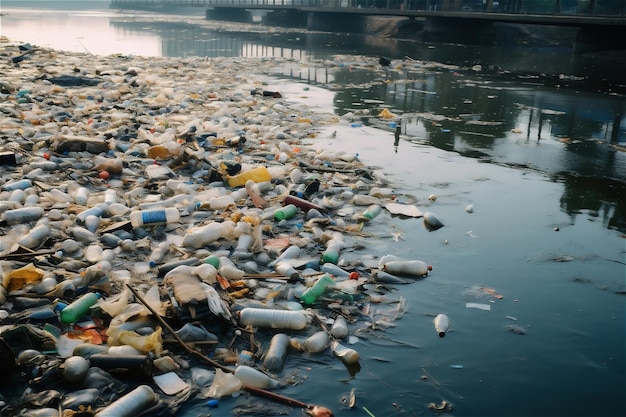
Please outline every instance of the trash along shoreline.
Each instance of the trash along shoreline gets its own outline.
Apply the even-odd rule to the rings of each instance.
[[[363,164],[355,153],[324,151],[309,145],[320,135],[332,135],[333,127],[351,122],[297,101],[307,92],[273,90],[270,76],[254,75],[276,64],[262,59],[225,59],[98,56],[44,49],[3,39],[0,109],[2,113],[0,211],[2,282],[0,297],[0,370],[12,378],[3,378],[2,416],[108,416],[175,415],[189,398],[205,399],[208,413],[225,398],[244,393],[318,417],[333,416],[332,405],[319,398],[313,405],[281,394],[283,386],[304,382],[280,374],[288,356],[330,352],[353,375],[360,362],[355,333],[370,300],[378,300],[385,287],[410,284],[427,276],[433,268],[423,259],[405,259],[389,254],[376,259],[376,267],[340,260],[356,238],[368,235],[368,225],[384,210],[395,215],[421,219],[430,231],[445,226],[438,217],[408,202],[398,201],[386,178],[374,169]],[[433,332],[444,338],[448,325],[447,317],[438,316]],[[397,299],[397,319],[403,312],[403,298]]]

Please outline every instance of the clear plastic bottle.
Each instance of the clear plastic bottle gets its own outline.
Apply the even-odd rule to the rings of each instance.
[[[74,200],[77,205],[86,206],[88,202],[90,194],[90,191],[85,187],[78,187],[75,192],[74,199]]]
[[[163,261],[165,257],[169,251],[169,243],[166,241],[162,241],[154,248],[149,257],[149,265],[153,268]]]
[[[258,327],[264,327],[284,329],[301,330],[305,328],[307,324],[307,320],[304,311],[295,311],[271,309],[248,308],[248,307],[241,310],[239,314],[239,321],[242,326],[250,325]]]
[[[325,274],[317,280],[314,285],[305,290],[302,294],[300,298],[302,302],[306,305],[311,305],[326,291],[328,287],[332,286],[334,283],[333,279],[327,274]]]
[[[97,303],[101,295],[97,293],[87,293],[65,307],[60,311],[60,321],[67,324],[74,323],[78,321],[82,317],[86,314],[90,307]]]
[[[3,213],[3,217],[8,225],[24,223],[32,221],[37,220],[43,216],[44,212],[43,208],[39,207],[24,207],[11,210],[8,210]]]
[[[263,366],[270,371],[277,371],[281,370],[286,359],[290,344],[290,337],[283,333],[278,333],[272,337],[269,347],[265,355]]]
[[[138,211],[132,212],[130,215],[131,226],[138,227],[145,225],[150,225],[164,223],[170,224],[171,223],[178,222],[180,218],[180,214],[177,208],[171,207],[163,209],[157,209]]]

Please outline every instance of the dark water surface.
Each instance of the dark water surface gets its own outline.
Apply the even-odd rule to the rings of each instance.
[[[280,391],[285,395],[332,408],[337,416],[366,416],[365,406],[375,417],[437,415],[427,404],[447,400],[455,407],[442,415],[473,416],[617,416],[626,414],[625,345],[626,124],[623,62],[606,56],[576,57],[565,47],[494,48],[391,40],[349,35],[270,30],[258,26],[203,22],[200,16],[180,18],[100,8],[78,10],[70,1],[70,11],[12,9],[3,1],[2,36],[49,47],[102,54],[116,53],[155,56],[287,57],[301,62],[296,69],[287,67],[274,73],[278,77],[328,88],[332,93],[328,104],[338,115],[355,114],[354,127],[338,128],[335,140],[322,135],[317,145],[358,153],[363,162],[382,168],[401,198],[416,200],[423,210],[435,212],[447,226],[429,233],[419,221],[384,214],[368,227],[369,237],[357,238],[345,259],[372,262],[387,252],[433,264],[433,274],[418,283],[399,287],[386,296],[391,300],[406,299],[406,313],[385,331],[359,333],[360,370],[351,376],[342,363],[327,356],[309,358],[290,356],[285,372],[296,374],[304,381]],[[179,415],[227,415],[237,399],[222,399],[223,407],[209,411],[200,400],[187,403]],[[448,313],[453,330],[441,340],[433,329],[432,314]],[[386,55],[396,60],[391,68],[362,67],[359,56]],[[393,126],[376,116],[385,108],[397,115],[402,137],[394,144]],[[357,408],[349,409],[341,400],[354,388],[357,393]],[[466,303],[489,304],[489,312],[467,307]],[[503,299],[490,296],[483,288],[493,288]],[[332,65],[320,65],[318,60],[335,57]],[[244,415],[280,415],[277,409],[264,414],[252,412]],[[485,71],[494,64],[500,67],[499,73]],[[469,203],[476,208],[473,214],[463,211]],[[427,201],[429,193],[439,196],[436,202]],[[479,60],[484,68],[472,68]]]

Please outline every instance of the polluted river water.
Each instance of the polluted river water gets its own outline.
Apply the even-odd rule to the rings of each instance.
[[[170,58],[61,52],[36,47],[15,65],[11,59],[22,54],[18,42],[3,41],[2,151],[16,156],[15,164],[2,164],[3,282],[7,291],[0,335],[18,357],[25,341],[15,329],[47,329],[54,346],[27,342],[44,355],[25,356],[2,387],[3,415],[31,415],[51,409],[77,410],[80,404],[99,410],[128,392],[147,400],[133,415],[304,415],[301,406],[263,399],[244,390],[215,397],[215,368],[185,351],[143,310],[128,317],[95,309],[76,325],[60,322],[55,313],[35,317],[55,302],[69,304],[85,292],[101,293],[102,304],[121,294],[138,309],[138,297],[124,290],[126,282],[147,299],[157,287],[164,318],[179,334],[186,323],[200,324],[217,338],[204,333],[196,346],[211,359],[234,370],[238,362],[266,371],[275,334],[287,334],[290,344],[281,369],[269,371],[271,392],[332,410],[336,416],[453,415],[611,416],[624,414],[624,254],[623,187],[607,193],[620,179],[624,156],[617,143],[596,143],[614,162],[615,172],[600,186],[576,184],[592,180],[550,171],[559,146],[576,146],[546,132],[543,140],[527,140],[527,125],[537,132],[535,124],[508,126],[506,138],[477,158],[465,151],[454,130],[469,132],[464,138],[493,136],[495,127],[457,120],[442,112],[398,115],[394,107],[337,111],[337,91],[279,76],[315,68],[334,75],[376,73],[389,84],[402,73],[443,74],[466,84],[479,82],[465,70],[431,62],[395,60],[396,76],[378,67],[377,58],[340,55],[322,60],[203,57]],[[80,374],[85,366],[71,348],[78,340],[122,345],[113,325],[126,322],[130,329],[163,341],[138,355],[123,356],[140,376],[110,371],[118,385],[99,386],[102,395],[93,397],[94,378],[75,380],[66,367]],[[342,242],[337,266],[359,274],[359,280],[348,280],[332,269],[338,289],[328,289],[311,306],[300,303],[306,283],[310,286],[325,265],[318,263],[332,240]],[[258,324],[251,335],[237,312],[262,304],[286,311],[304,307],[308,315],[303,329],[299,317],[273,329]],[[6,277],[31,263],[42,273],[35,280],[73,283],[73,296],[20,285]],[[303,195],[320,208],[321,217],[307,216],[301,208],[293,217],[278,221],[273,216],[290,194],[302,193],[319,179],[319,188]],[[219,294],[222,316],[195,305],[196,317],[179,300],[189,300],[181,288],[191,276],[206,294]],[[229,186],[223,170],[240,164],[243,169],[266,166],[272,178],[255,187]],[[425,277],[383,274],[385,254],[433,266]],[[301,248],[291,262],[303,280],[290,283],[276,276],[278,255],[292,245]],[[187,236],[201,236],[213,224],[228,224],[238,231],[197,243]],[[7,213],[34,206],[44,209],[35,219],[8,222]],[[141,217],[143,225],[130,224],[139,212],[176,207],[179,216]],[[32,244],[22,237],[40,226],[49,228],[45,241]],[[318,352],[312,337],[326,326],[331,334]],[[348,334],[331,333],[336,318],[346,317]],[[217,267],[233,286],[229,288],[211,269],[212,255],[220,257]],[[424,213],[432,213],[444,226],[435,230],[424,223]],[[442,313],[449,321],[443,338],[434,320]],[[374,203],[382,208],[375,218],[359,217]],[[489,103],[508,93],[506,89],[489,89]],[[170,246],[163,260],[155,252],[164,239]],[[16,243],[41,254],[14,254]],[[504,149],[515,144],[522,154],[504,155]],[[88,224],[85,210],[102,209]],[[91,361],[103,367],[108,359],[101,354]],[[191,262],[173,273],[172,262]],[[33,186],[10,188],[26,178]],[[81,200],[80,187],[88,189],[87,201]],[[271,315],[276,323],[288,315]]]

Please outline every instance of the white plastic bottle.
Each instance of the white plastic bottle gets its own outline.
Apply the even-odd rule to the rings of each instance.
[[[383,269],[387,273],[400,275],[417,276],[419,277],[427,275],[430,270],[432,270],[432,266],[428,265],[422,261],[416,260],[407,260],[405,261],[399,260],[397,261],[391,261],[384,264]]]
[[[163,223],[171,224],[170,223],[178,222],[180,218],[180,214],[177,208],[171,207],[163,209],[156,209],[137,211],[131,213],[130,216],[131,225],[134,227],[139,227],[145,225],[151,225]]]
[[[243,387],[261,388],[259,389],[273,388],[279,385],[277,381],[260,371],[248,366],[244,365],[239,365],[235,370],[234,374],[241,382]]]
[[[89,190],[85,187],[78,187],[75,192],[74,199],[75,203],[78,205],[85,206],[87,205],[90,194]]]
[[[348,327],[348,323],[344,317],[339,315],[336,318],[333,323],[330,331],[333,337],[337,339],[342,339],[346,337],[349,333]]]
[[[134,417],[149,407],[152,403],[156,401],[157,396],[149,385],[140,385],[135,389],[99,411],[96,415],[96,417]]]
[[[434,325],[439,337],[443,338],[446,334],[449,329],[449,319],[447,315],[445,314],[439,314],[435,317],[434,321]]]

